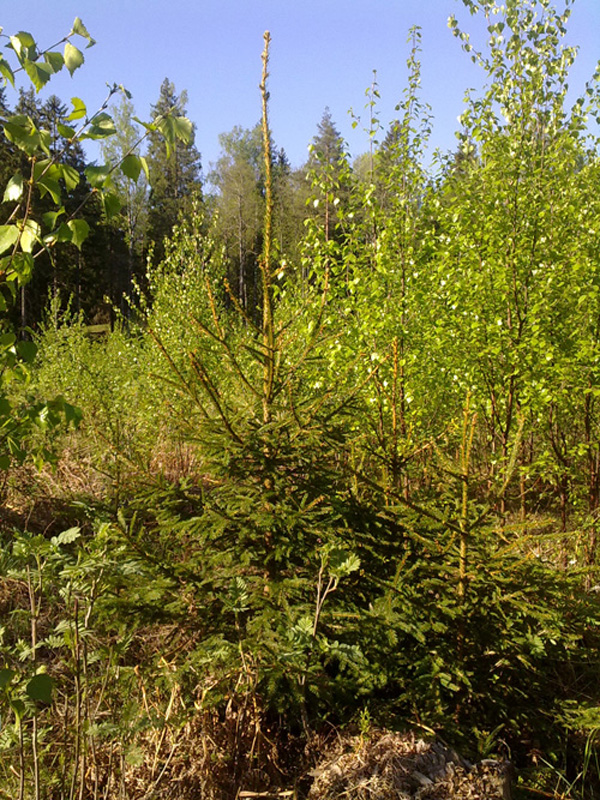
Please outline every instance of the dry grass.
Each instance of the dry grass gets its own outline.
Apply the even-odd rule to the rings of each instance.
[[[341,738],[314,771],[314,782],[308,796],[310,800],[340,800],[347,798],[354,800],[484,800],[508,800],[511,795],[510,767],[508,763],[487,760],[474,766],[461,759],[454,751],[438,742],[429,742],[416,738],[413,733],[393,733],[381,731],[373,733],[368,739],[358,736]]]

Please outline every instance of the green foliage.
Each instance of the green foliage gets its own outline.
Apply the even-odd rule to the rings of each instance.
[[[118,503],[126,484],[135,483],[138,472],[144,475],[151,469],[154,459],[161,457],[161,439],[156,436],[161,414],[154,402],[157,390],[152,374],[155,357],[138,338],[126,334],[118,327],[105,339],[88,332],[88,328],[76,314],[50,314],[38,340],[39,365],[36,371],[36,390],[42,396],[56,389],[84,411],[83,425],[74,445],[73,459],[85,462],[92,450],[97,460],[97,471],[89,486],[96,486],[95,500],[101,500],[100,492],[105,492],[103,500],[109,504]]]
[[[31,394],[27,395],[27,390],[31,377],[31,365],[37,354],[37,346],[31,341],[17,341],[13,333],[5,333],[0,339],[0,360],[1,368],[0,391],[0,468],[7,471],[13,463],[22,464],[27,458],[31,458],[39,465],[52,458],[52,453],[46,444],[35,443],[35,432],[56,428],[62,423],[78,425],[81,417],[80,412],[60,396],[49,402],[35,402]]]
[[[376,721],[438,729],[468,752],[490,755],[502,744],[526,767],[532,753],[549,764],[535,788],[550,793],[550,772],[563,773],[562,794],[593,797],[598,721],[597,517],[599,508],[597,146],[583,122],[598,104],[595,86],[567,112],[565,79],[574,54],[560,45],[567,17],[545,2],[489,3],[465,4],[485,17],[490,37],[487,50],[477,54],[455,20],[449,25],[485,73],[486,90],[467,96],[456,155],[437,155],[432,171],[423,166],[431,126],[429,109],[420,99],[419,31],[411,31],[407,87],[383,136],[376,81],[367,91],[369,154],[353,170],[329,115],[324,115],[309,162],[313,194],[302,242],[286,251],[278,214],[289,173],[270,139],[266,86],[269,36],[265,36],[262,127],[223,136],[223,156],[212,176],[220,194],[205,206],[182,189],[188,208],[143,279],[125,325],[96,338],[78,314],[61,319],[56,303],[35,347],[8,333],[1,339],[12,421],[32,374],[39,397],[57,390],[84,409],[84,423],[68,437],[62,463],[91,461],[86,483],[103,474],[100,487],[88,492],[90,524],[78,504],[78,527],[56,536],[11,531],[0,570],[1,586],[19,586],[9,612],[0,694],[11,723],[0,734],[0,746],[36,775],[42,762],[56,785],[75,787],[87,773],[119,782],[122,793],[137,780],[153,790],[180,775],[198,746],[205,775],[228,774],[222,796],[233,796],[246,776],[268,771],[270,742],[285,730],[304,733],[357,718],[363,736]],[[6,204],[23,204],[32,178],[51,216],[8,218],[0,231],[16,297],[46,231],[85,249],[86,221],[62,208],[64,192],[76,188],[76,174],[55,157],[52,133],[38,124],[23,98],[23,110],[6,135],[27,156],[37,153],[33,173],[13,165],[6,177]],[[133,141],[123,136],[118,171],[108,164],[86,168],[87,183],[105,194],[104,209],[114,213],[146,169]],[[174,116],[141,126],[153,137],[161,131],[180,140],[166,149],[153,143],[149,174],[180,154],[195,176],[191,129],[167,81]],[[67,732],[62,773],[43,752],[39,723]],[[104,113],[93,122],[78,99],[69,118],[59,113],[64,136],[80,118],[98,138],[115,127]],[[11,458],[34,454],[29,417],[7,446]],[[187,795],[206,791],[199,777]]]
[[[468,590],[462,599],[457,591],[459,576],[458,543],[435,528],[419,542],[415,541],[408,551],[392,585],[374,608],[371,624],[383,624],[389,641],[379,645],[385,649],[393,640],[394,655],[390,661],[386,652],[385,668],[390,680],[384,695],[388,713],[406,714],[409,706],[415,716],[433,728],[441,724],[456,739],[465,739],[463,747],[469,747],[470,732],[484,720],[503,726],[503,736],[513,741],[545,735],[544,749],[561,748],[560,732],[547,724],[548,716],[556,720],[575,686],[593,680],[593,653],[597,645],[591,633],[597,616],[597,603],[581,589],[581,574],[563,575],[538,556],[523,557],[519,550],[519,535],[512,535],[498,548],[498,530],[482,527],[471,532],[469,546]],[[459,728],[453,730],[453,713]]]

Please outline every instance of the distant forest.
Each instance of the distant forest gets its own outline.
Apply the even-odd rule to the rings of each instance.
[[[17,103],[11,108],[6,99],[6,89],[0,90],[0,119],[6,121],[13,115],[23,115],[50,134],[50,155],[60,154],[65,164],[77,171],[80,181],[69,187],[62,199],[67,214],[77,209],[91,230],[81,249],[70,242],[61,243],[36,260],[36,268],[12,314],[22,332],[37,328],[48,308],[50,299],[59,297],[91,324],[115,322],[114,310],[125,312],[136,288],[145,286],[147,264],[159,264],[165,256],[164,239],[169,238],[178,221],[187,217],[192,209],[202,208],[204,230],[209,231],[224,249],[228,279],[244,308],[257,307],[259,294],[258,261],[262,245],[262,221],[264,214],[264,167],[260,123],[252,129],[236,128],[220,136],[221,156],[204,177],[202,173],[201,155],[195,146],[195,129],[189,141],[178,141],[170,152],[158,130],[145,135],[130,98],[119,92],[111,106],[112,133],[100,138],[101,157],[89,165],[80,140],[70,140],[67,119],[71,111],[55,94],[41,103],[34,88],[19,90]],[[292,169],[283,150],[273,146],[278,248],[281,253],[296,258],[302,237],[311,189],[310,171],[327,163],[339,172],[348,159],[343,142],[327,108],[312,143],[313,154],[301,169]],[[151,118],[167,113],[186,114],[187,92],[178,95],[173,84],[165,78],[156,104],[151,109]],[[8,137],[1,140],[1,180],[5,186],[16,171],[26,170],[27,156]],[[144,157],[145,170],[131,177],[114,168],[131,154]],[[51,194],[35,195],[29,213],[40,220],[55,202]],[[110,174],[103,186],[111,196],[109,202],[92,194],[100,176]]]

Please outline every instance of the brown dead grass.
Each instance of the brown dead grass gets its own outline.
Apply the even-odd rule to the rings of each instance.
[[[308,796],[309,800],[341,800],[346,797],[355,800],[458,800],[507,800],[512,796],[509,763],[487,760],[473,767],[450,748],[437,741],[427,742],[410,733],[395,733],[380,731],[372,734],[366,739],[358,736],[341,738],[314,771],[314,781]]]

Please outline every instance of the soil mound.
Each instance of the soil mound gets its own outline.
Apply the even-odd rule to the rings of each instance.
[[[308,796],[309,800],[333,800],[350,797],[357,800],[511,800],[511,766],[509,762],[488,759],[473,765],[463,759],[453,750],[437,741],[428,742],[417,738],[411,733],[394,733],[382,731],[364,739],[358,736],[340,739],[313,772],[314,781]]]

